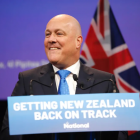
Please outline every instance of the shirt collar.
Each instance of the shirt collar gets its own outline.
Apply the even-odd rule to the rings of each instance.
[[[72,74],[77,74],[75,75],[79,76],[80,65],[80,61],[78,60],[76,63],[65,69],[66,70],[70,71]],[[59,69],[53,65],[52,65],[55,73],[60,70],[61,69]]]

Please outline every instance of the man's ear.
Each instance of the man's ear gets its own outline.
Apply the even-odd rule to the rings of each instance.
[[[77,49],[80,48],[83,40],[83,38],[80,34],[80,36],[78,36],[76,42],[77,42],[76,47]]]

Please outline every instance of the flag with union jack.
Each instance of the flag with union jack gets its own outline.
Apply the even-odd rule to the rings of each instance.
[[[126,44],[118,26],[114,16],[108,0],[99,0],[98,6],[92,19],[91,22],[88,33],[81,52],[80,60],[85,64],[88,66],[108,72],[112,73],[114,74],[116,79],[116,83],[120,92],[123,93],[140,93],[140,76],[134,61],[133,60]],[[129,132],[129,136],[130,135],[136,132]]]

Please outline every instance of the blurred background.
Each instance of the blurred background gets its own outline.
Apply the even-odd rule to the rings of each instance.
[[[81,25],[84,42],[93,16],[97,7],[98,0],[69,0],[71,1],[61,0],[62,1],[54,0],[49,1],[47,0],[32,0],[28,1],[20,0],[0,0],[0,103],[1,107],[0,120],[0,127],[3,116],[4,111],[5,113],[6,103],[7,97],[11,95],[13,89],[18,79],[18,73],[34,67],[48,63],[48,61],[44,51],[44,41],[45,33],[44,33],[47,22],[54,16],[60,14],[68,14],[75,17],[79,21]],[[140,0],[109,0],[111,7],[123,37],[127,45],[132,57],[136,64],[139,74],[140,72],[140,54],[139,56],[140,48],[139,46],[140,42],[140,7]]]

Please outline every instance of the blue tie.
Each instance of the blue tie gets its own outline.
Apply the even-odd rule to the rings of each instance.
[[[69,95],[69,90],[68,85],[66,79],[66,78],[70,73],[70,71],[66,70],[61,70],[57,71],[57,73],[60,77],[60,81],[58,90],[58,94],[61,95]],[[55,140],[57,140],[58,135],[59,134],[55,133]]]
[[[58,90],[58,94],[61,95],[69,95],[69,90],[68,85],[66,79],[66,78],[70,73],[70,71],[66,70],[61,70],[57,71],[57,73],[60,77],[60,81]]]

